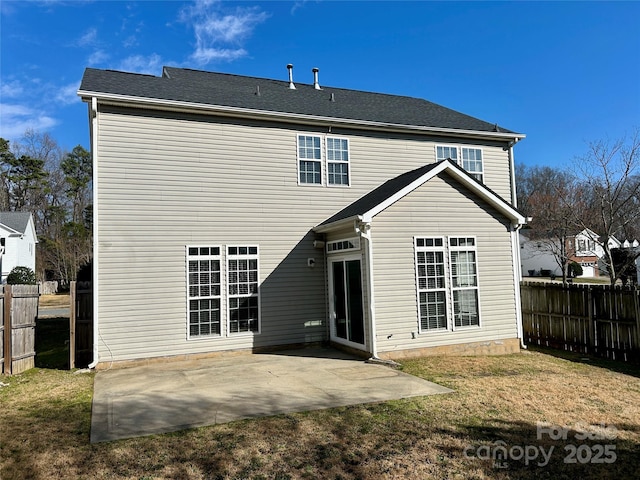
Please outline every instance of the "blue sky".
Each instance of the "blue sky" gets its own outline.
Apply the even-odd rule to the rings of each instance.
[[[0,136],[17,142],[27,128],[49,133],[66,150],[79,144],[89,148],[87,110],[76,94],[85,67],[159,74],[166,65],[286,80],[288,63],[294,64],[294,81],[312,84],[312,67],[319,67],[320,85],[419,97],[528,135],[515,149],[516,161],[530,165],[568,166],[575,157],[586,153],[588,141],[622,137],[640,125],[640,2],[369,2],[307,1],[273,2],[179,1],[0,1]]]

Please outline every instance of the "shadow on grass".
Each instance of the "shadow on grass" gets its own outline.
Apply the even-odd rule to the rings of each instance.
[[[635,425],[624,424],[603,426],[599,425],[590,425],[588,421],[577,425],[540,425],[501,419],[496,419],[479,425],[459,425],[457,429],[443,428],[438,432],[443,435],[452,435],[469,442],[462,452],[453,450],[447,453],[451,456],[461,455],[477,468],[483,469],[488,477],[493,477],[502,472],[508,478],[556,478],[635,478],[640,467],[637,453],[639,445],[633,441],[618,438],[618,432],[625,430],[637,433],[640,429]]]
[[[45,368],[65,370],[69,370],[69,318],[61,317],[53,318],[37,318],[36,325],[35,350],[36,351],[35,366],[41,368]]]
[[[610,360],[586,354],[531,345],[527,345],[529,350],[538,352],[558,358],[570,361],[574,363],[579,363],[606,369],[616,372],[640,378],[640,365],[626,362]]]

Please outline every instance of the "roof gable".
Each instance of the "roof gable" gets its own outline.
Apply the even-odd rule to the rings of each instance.
[[[23,234],[26,232],[31,216],[31,212],[0,212],[0,224],[1,224],[18,233]]]
[[[156,101],[160,103],[221,107],[244,113],[266,112],[299,118],[338,119],[360,124],[374,123],[380,125],[480,132],[501,137],[522,138],[522,135],[470,116],[419,98],[326,87],[318,90],[311,84],[296,84],[296,89],[289,89],[289,82],[261,78],[168,67],[164,67],[162,77],[106,70],[86,68],[78,94],[86,98],[93,96],[103,96],[132,101]]]
[[[316,227],[316,231],[330,230],[334,225],[357,219],[367,222],[371,222],[375,216],[434,177],[444,172],[450,175],[516,224],[526,224],[526,218],[515,208],[495,193],[479,182],[451,160],[445,160],[440,162],[426,165],[389,180],[343,209]]]

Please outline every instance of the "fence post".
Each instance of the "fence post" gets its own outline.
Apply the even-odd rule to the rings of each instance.
[[[12,359],[13,355],[12,348],[12,335],[13,325],[11,312],[12,296],[11,285],[4,285],[4,326],[5,324],[4,333],[4,372],[7,376],[12,374]]]
[[[76,287],[76,281],[70,281],[70,316],[69,320],[70,324],[69,359],[70,370],[71,369],[75,368],[76,334],[75,330],[76,322],[76,300],[77,296]]]

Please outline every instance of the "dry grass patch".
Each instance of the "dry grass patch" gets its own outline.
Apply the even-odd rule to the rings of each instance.
[[[500,357],[432,357],[405,361],[403,370],[457,390],[452,394],[418,398],[250,420],[168,434],[89,446],[90,405],[93,375],[50,370],[34,370],[24,375],[1,379],[10,386],[0,388],[0,479],[28,478],[177,479],[320,479],[426,478],[455,479],[636,478],[640,463],[640,369],[596,361],[582,362],[579,357],[559,358],[542,352],[527,353]],[[536,424],[545,421],[558,426],[576,427],[582,424],[605,424],[616,428],[614,440],[575,440],[576,431],[569,431],[567,440],[537,439]],[[506,465],[477,458],[481,447],[493,448],[499,440],[509,448],[530,446],[554,450],[547,465],[540,466],[533,462],[508,458]],[[584,445],[583,453],[604,442],[615,446],[616,461],[612,463],[565,463],[567,444]]]
[[[70,306],[70,297],[69,293],[61,293],[59,294],[55,294],[41,295],[39,298],[39,307],[65,308]]]

